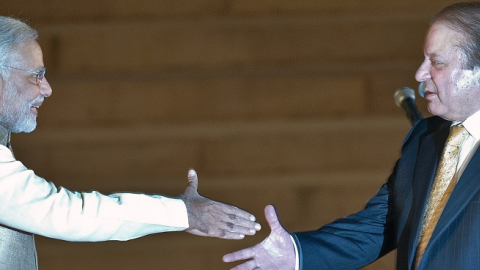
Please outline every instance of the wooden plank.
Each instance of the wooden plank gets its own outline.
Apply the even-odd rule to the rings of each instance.
[[[431,12],[425,16],[426,21],[437,11],[447,5],[458,2],[453,0],[441,0],[433,2],[427,0],[409,1],[402,1],[388,0],[384,1],[368,0],[361,1],[351,0],[338,1],[332,0],[325,0],[321,1],[309,0],[294,1],[282,0],[266,0],[262,1],[248,0],[232,0],[232,8],[235,12],[244,13],[267,13],[271,12],[282,13],[302,12],[306,13],[333,12],[337,13],[346,12],[351,12],[357,14],[367,14],[385,12],[401,15],[404,12],[422,12],[424,13]]]
[[[135,2],[123,0],[108,0],[100,1],[88,0],[75,2],[56,0],[45,1],[37,0],[19,0],[15,1],[4,1],[0,3],[0,8],[3,14],[28,19],[34,22],[69,21],[78,21],[93,20],[100,21],[124,19],[154,19],[173,18],[193,16],[235,16],[248,14],[252,16],[262,16],[266,14],[298,14],[298,13],[323,15],[328,12],[373,15],[379,15],[379,13],[387,13],[391,15],[400,16],[409,13],[415,12],[423,15],[426,20],[442,7],[457,2],[452,0],[444,0],[432,2],[426,0],[412,1],[383,1],[367,0],[359,2],[354,0],[338,1],[329,0],[325,1],[303,0],[299,1],[277,0],[267,0],[261,1],[247,0],[241,1],[235,0],[231,1],[219,0],[179,0],[175,1],[163,0],[156,1],[140,0]]]
[[[51,0],[47,1],[37,0],[16,0],[14,1],[4,1],[0,2],[0,9],[3,15],[17,17],[30,20],[34,23],[46,22],[96,21],[143,19],[155,19],[188,16],[199,16],[224,14],[225,8],[225,0],[179,0],[175,1],[165,0],[154,1],[144,0],[133,1],[121,0],[107,0],[97,1],[93,0],[79,1],[73,1]]]
[[[149,81],[83,81],[67,80],[50,82],[54,90],[53,95],[45,101],[40,112],[39,125],[49,127],[116,125],[137,125],[141,123],[189,123],[196,122],[283,119],[306,119],[356,115],[363,114],[368,110],[364,80],[357,76],[324,76],[291,74],[287,75],[279,75],[265,77],[201,78]],[[394,106],[390,100],[390,105]]]
[[[30,167],[41,170],[43,176],[53,180],[102,177],[115,183],[118,178],[134,180],[139,177],[152,179],[178,177],[183,181],[187,169],[192,166],[210,176],[263,174],[271,172],[302,172],[312,170],[331,170],[345,169],[349,170],[390,168],[399,154],[401,142],[410,126],[406,118],[396,118],[354,118],[341,120],[243,123],[239,122],[224,124],[208,124],[181,126],[113,128],[109,129],[53,129],[43,131],[39,130],[30,135],[18,135],[13,138],[16,155]]]
[[[59,72],[89,72],[165,69],[181,69],[195,67],[211,68],[241,66],[260,66],[276,64],[292,64],[304,62],[339,61],[366,61],[378,59],[401,60],[419,58],[427,25],[421,20],[386,18],[358,18],[347,20],[340,16],[331,17],[304,17],[212,20],[202,19],[174,22],[139,22],[63,24],[38,25],[40,32],[47,63],[52,63],[52,69]]]

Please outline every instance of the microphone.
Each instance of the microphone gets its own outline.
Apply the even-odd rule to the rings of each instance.
[[[418,121],[423,118],[423,117],[417,108],[415,102],[415,91],[408,87],[401,87],[395,92],[394,97],[394,98],[396,105],[404,109],[406,112],[407,117],[412,125],[416,123]]]

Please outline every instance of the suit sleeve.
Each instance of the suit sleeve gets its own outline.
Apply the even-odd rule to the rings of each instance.
[[[25,168],[21,162],[15,160],[7,148],[0,146],[0,224],[20,230],[48,237],[71,241],[88,241],[127,240],[154,233],[185,230],[188,226],[188,218],[186,208],[183,201],[158,195],[151,195],[128,193],[121,193],[105,195],[95,191],[91,192],[75,192],[61,187],[57,188],[54,184],[38,176],[31,170]]]
[[[333,222],[322,227],[318,230],[309,232],[304,232],[293,234],[298,249],[300,269],[304,270],[317,269],[357,269],[370,263],[394,248],[394,245],[385,245],[391,241],[386,241],[385,236],[387,228],[388,198],[388,189],[386,183],[378,192],[375,197],[369,200],[364,210]]]
[[[397,185],[399,174],[403,180],[411,177],[413,167],[416,161],[419,135],[427,129],[428,125],[435,124],[443,120],[439,118],[422,119],[415,124],[407,135],[403,143],[402,156],[397,163],[387,182],[382,186],[374,197],[370,199],[363,210],[328,224],[315,231],[297,233],[292,235],[295,241],[298,251],[300,270],[321,269],[357,269],[369,264],[397,247],[398,226],[400,219],[404,222],[399,212],[395,205],[400,202],[395,199],[400,193],[403,197],[407,197],[407,193],[411,193],[407,186]]]
[[[328,224],[315,231],[297,233],[292,235],[295,241],[298,251],[300,270],[337,269],[357,269],[369,264],[397,247],[398,238],[404,227],[411,203],[407,199],[412,197],[412,192],[410,183],[413,176],[413,169],[416,163],[419,146],[419,138],[430,128],[449,123],[438,117],[431,117],[415,123],[403,142],[402,154],[387,182],[382,186],[374,197],[370,199],[363,210]]]

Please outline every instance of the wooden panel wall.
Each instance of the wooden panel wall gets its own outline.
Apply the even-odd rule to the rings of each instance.
[[[127,242],[73,243],[37,237],[40,269],[209,269],[229,269],[221,260],[222,254],[252,245],[268,235],[269,229],[263,216],[263,206],[274,203],[285,226],[291,231],[310,230],[360,209],[387,178],[399,154],[402,140],[411,127],[403,111],[393,103],[393,93],[401,86],[418,87],[413,75],[423,58],[422,45],[430,17],[451,1],[409,0],[405,1],[343,0],[156,0],[83,0],[9,0],[0,2],[0,14],[26,19],[39,31],[49,81],[53,88],[53,94],[40,109],[39,126],[34,133],[14,135],[13,142],[16,156],[39,175],[73,190],[138,191],[176,196],[184,191],[188,168],[194,167],[199,175],[201,193],[206,196],[237,205],[254,213],[263,226],[263,231],[240,242],[197,237],[183,233],[158,234]],[[364,269],[395,269],[395,252]],[[422,100],[416,102],[425,116],[429,115]]]

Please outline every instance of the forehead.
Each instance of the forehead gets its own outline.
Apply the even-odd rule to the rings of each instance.
[[[17,44],[14,48],[13,54],[11,60],[12,61],[10,64],[21,68],[34,69],[43,66],[43,54],[40,46],[37,41],[32,39],[27,41],[23,43]]]
[[[431,26],[428,32],[425,43],[424,51],[425,55],[430,56],[449,56],[455,52],[459,49],[459,44],[464,40],[464,36],[460,33],[447,26],[445,23],[437,22]]]

